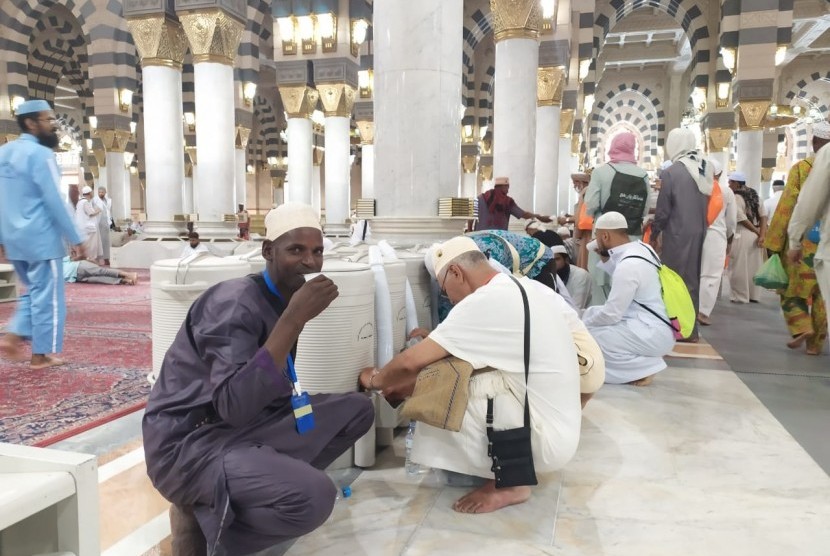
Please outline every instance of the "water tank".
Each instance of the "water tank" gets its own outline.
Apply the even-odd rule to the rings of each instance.
[[[251,273],[260,273],[264,271],[266,267],[266,262],[260,250],[255,249],[243,254],[232,255],[233,258],[248,262],[251,267]]]
[[[375,322],[374,311],[374,277],[368,265],[332,259],[324,261],[322,272],[337,284],[339,294],[329,307],[306,324],[299,338],[295,366],[301,386],[310,393],[340,393],[356,391],[360,370],[374,365]]]
[[[432,330],[431,285],[431,278],[424,263],[424,253],[420,253],[412,251],[396,251],[397,256],[406,264],[406,273],[414,296],[417,313],[418,326],[428,330]]]
[[[152,384],[157,377],[167,350],[172,343],[182,324],[191,305],[199,295],[211,286],[229,279],[246,276],[251,273],[251,266],[248,262],[236,259],[216,257],[206,253],[199,253],[186,259],[172,259],[157,261],[150,267],[151,289],[151,315],[153,358],[152,372],[148,378]]]
[[[384,257],[384,268],[390,292],[392,311],[393,335],[393,349],[396,354],[404,349],[406,341],[406,290],[405,288],[407,276],[406,264],[402,261],[394,260]],[[368,253],[358,256],[358,261],[362,263],[368,263],[369,258]]]

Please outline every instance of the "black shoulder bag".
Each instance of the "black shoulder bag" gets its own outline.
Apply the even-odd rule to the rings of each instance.
[[[526,292],[517,280],[511,277],[521,291],[524,308],[524,359],[526,391],[524,402],[524,427],[498,431],[493,430],[493,398],[488,398],[486,419],[488,443],[488,456],[492,458],[493,464],[491,468],[495,475],[495,488],[537,485],[537,481],[532,453],[529,405],[527,386],[529,375],[530,341],[530,327],[529,306]]]

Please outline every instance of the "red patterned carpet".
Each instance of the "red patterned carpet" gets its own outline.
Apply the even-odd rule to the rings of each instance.
[[[68,363],[64,366],[34,371],[29,369],[28,363],[16,363],[0,359],[0,441],[40,446],[51,444],[143,408],[150,388],[146,378],[151,369],[150,295],[149,271],[139,271],[139,284],[135,286],[119,286],[84,284],[66,284],[67,317],[63,357]],[[0,307],[0,330],[4,328],[14,310],[15,303],[2,303]]]

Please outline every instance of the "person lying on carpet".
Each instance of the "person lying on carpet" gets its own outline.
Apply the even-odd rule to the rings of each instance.
[[[211,287],[192,304],[183,325],[165,357],[143,419],[143,436],[148,475],[159,492],[173,504],[170,515],[174,555],[203,555],[221,545],[230,556],[252,553],[313,531],[327,519],[333,508],[337,489],[323,470],[367,432],[375,419],[371,399],[360,393],[312,395],[300,393],[293,367],[298,338],[305,324],[328,307],[338,294],[337,286],[324,275],[306,281],[304,275],[321,271],[323,260],[323,238],[318,213],[308,205],[289,203],[270,211],[266,218],[266,240],[261,247],[267,270],[260,274],[229,280]]]
[[[107,267],[102,266],[87,260],[72,260],[68,256],[63,259],[63,271],[65,283],[89,283],[115,285],[134,285],[138,282],[138,277],[137,273],[130,273]]]

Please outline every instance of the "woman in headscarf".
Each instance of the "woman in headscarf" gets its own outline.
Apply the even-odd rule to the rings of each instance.
[[[691,130],[677,128],[669,133],[666,145],[666,153],[673,163],[660,173],[661,187],[651,228],[652,232],[651,239],[652,246],[659,252],[663,263],[678,273],[683,279],[693,300],[696,315],[699,309],[699,293],[703,245],[708,225],[707,214],[709,199],[713,189],[714,179],[713,170],[705,155],[697,150],[695,136]],[[697,324],[691,336],[684,341],[698,342]]]
[[[589,185],[585,192],[584,201],[587,215],[596,218],[607,212],[616,211],[626,217],[629,235],[634,239],[641,239],[643,222],[649,211],[649,177],[645,170],[637,166],[636,145],[636,138],[632,133],[623,132],[614,136],[609,147],[608,162],[598,167],[592,172]],[[600,260],[599,255],[592,251],[588,251],[588,269],[594,281],[591,304],[600,305],[604,303],[610,290],[610,275],[596,269]]]

